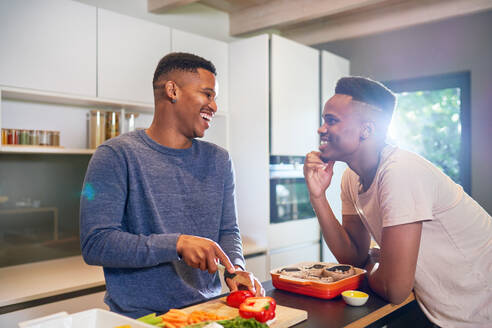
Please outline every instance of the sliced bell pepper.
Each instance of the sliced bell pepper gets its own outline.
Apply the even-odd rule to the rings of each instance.
[[[258,321],[263,323],[274,318],[275,314],[276,303],[274,299],[270,297],[250,297],[245,300],[239,307],[239,313],[242,318],[253,318]]]
[[[240,304],[245,300],[250,297],[254,297],[254,295],[251,291],[247,290],[240,290],[232,292],[227,296],[226,300],[227,304],[232,307],[239,308]]]

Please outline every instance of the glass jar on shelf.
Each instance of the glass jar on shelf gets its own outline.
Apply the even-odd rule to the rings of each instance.
[[[40,142],[39,133],[41,131],[37,130],[30,130],[29,133],[29,141],[30,145],[35,145],[35,146],[39,145]]]
[[[21,129],[20,132],[19,140],[19,144],[24,145],[29,145],[29,131],[24,129]]]
[[[45,130],[40,130],[39,139],[39,145],[44,146],[49,146],[50,144],[50,135],[49,131]]]
[[[89,114],[89,148],[94,149],[96,148],[106,140],[105,112],[100,110],[91,110]]]
[[[127,119],[128,129],[127,127],[127,132],[130,132],[135,130],[135,124],[136,118],[140,115],[137,113],[130,112],[125,114],[125,118]]]
[[[50,146],[59,147],[60,145],[60,131],[50,131]]]
[[[119,117],[120,113],[116,112],[112,111],[114,112],[107,112],[106,115],[106,140],[118,136],[120,131],[119,126]]]
[[[8,130],[7,139],[7,144],[14,145],[20,144],[19,143],[19,130],[14,129],[10,129]]]
[[[2,135],[1,144],[4,145],[8,144],[8,129],[2,128]]]

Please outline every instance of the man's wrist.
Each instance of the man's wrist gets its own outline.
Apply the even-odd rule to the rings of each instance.
[[[313,202],[327,201],[326,194],[324,193],[321,194],[317,196],[312,194],[308,195],[310,196],[310,201]]]

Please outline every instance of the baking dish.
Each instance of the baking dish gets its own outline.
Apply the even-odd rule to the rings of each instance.
[[[274,269],[270,271],[274,287],[291,292],[315,297],[325,299],[330,299],[336,297],[346,290],[354,290],[358,288],[364,277],[366,270],[354,267],[355,275],[333,282],[326,282],[316,281],[292,277],[278,273],[282,268],[293,267],[299,267],[312,266],[316,264],[321,264],[329,267],[339,265],[338,263],[316,262],[302,262],[296,264],[284,266]]]

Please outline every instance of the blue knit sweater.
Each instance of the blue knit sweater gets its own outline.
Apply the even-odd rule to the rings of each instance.
[[[225,150],[217,146],[203,141],[194,140],[189,149],[173,149],[162,146],[151,139],[143,129],[111,139],[98,148],[91,159],[86,175],[81,199],[80,228],[82,254],[87,264],[103,266],[107,290],[105,300],[111,310],[132,317],[139,317],[153,312],[162,313],[171,308],[177,308],[218,295],[221,289],[218,273],[211,274],[190,267],[177,255],[176,244],[179,234],[185,234],[205,237],[217,242],[231,259],[232,263],[245,267],[235,209],[234,180],[231,159]]]

